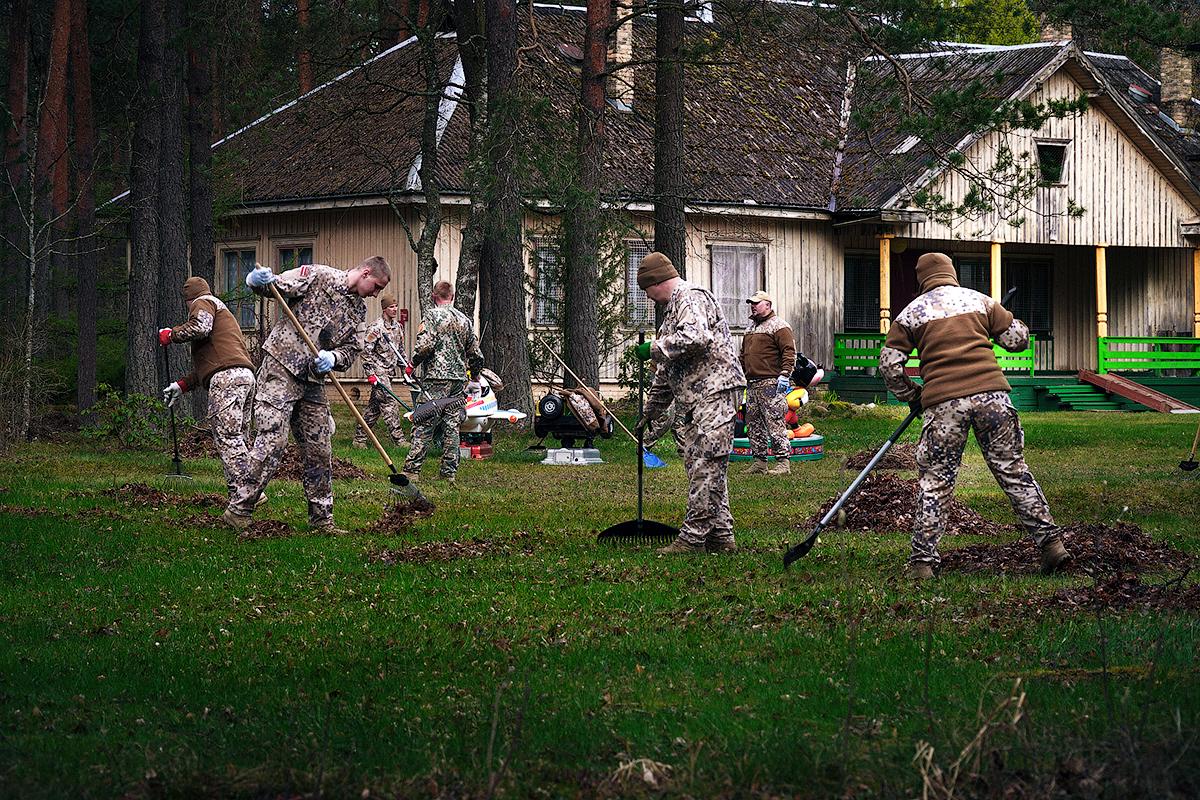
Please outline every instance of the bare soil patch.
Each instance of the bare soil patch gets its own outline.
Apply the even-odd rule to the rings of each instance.
[[[846,514],[845,527],[850,530],[884,532],[912,532],[918,486],[916,479],[905,479],[893,474],[872,472],[843,507]],[[967,506],[951,498],[944,509],[945,531],[946,535],[970,535],[993,536],[1010,533],[1014,526],[989,521]],[[801,524],[801,528],[811,530],[833,506],[837,497],[826,502],[816,513]]]
[[[388,565],[400,563],[427,563],[499,555],[530,554],[532,550],[532,537],[528,533],[520,532],[511,538],[503,540],[494,540],[475,537],[469,540],[458,540],[423,543],[406,548],[381,550],[369,556],[371,561]]]
[[[266,539],[287,538],[295,535],[296,531],[289,525],[282,521],[265,519],[253,521],[246,529],[238,533],[238,539],[244,541],[253,541]]]
[[[126,483],[119,487],[104,490],[100,493],[127,505],[158,509],[166,507],[194,506],[215,508],[225,506],[229,500],[223,495],[212,493],[177,495],[170,494],[141,483]]]
[[[1193,559],[1187,554],[1151,538],[1134,523],[1119,523],[1114,526],[1092,523],[1063,526],[1063,543],[1073,557],[1066,570],[1070,573],[1095,573],[1116,574],[1173,568],[1186,569]],[[1035,573],[1040,569],[1039,552],[1031,537],[1023,536],[1016,540],[1000,544],[978,544],[950,550],[943,554],[942,571],[970,573],[988,572],[1003,573]]]
[[[1121,574],[1085,587],[1073,587],[1060,590],[1050,597],[1029,598],[1020,602],[1019,606],[1032,610],[1049,609],[1068,612],[1141,610],[1154,611],[1189,611],[1200,610],[1200,584],[1183,584],[1186,572],[1178,578],[1162,585],[1152,585],[1144,583],[1134,574]]]
[[[397,502],[385,512],[381,518],[364,530],[368,533],[388,535],[403,533],[413,525],[419,519],[430,517],[436,509],[435,505],[423,496]]]
[[[917,470],[916,455],[917,443],[908,442],[893,445],[874,469],[879,470]],[[874,456],[878,448],[871,450],[863,450],[851,456],[844,465],[846,469],[863,470]]]

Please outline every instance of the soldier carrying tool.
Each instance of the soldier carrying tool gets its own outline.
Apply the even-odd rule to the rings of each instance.
[[[232,497],[234,484],[245,481],[251,467],[246,439],[248,433],[245,412],[255,385],[252,362],[244,342],[239,323],[221,300],[212,294],[208,283],[202,277],[191,277],[183,284],[183,296],[188,305],[189,319],[175,328],[163,328],[158,331],[158,343],[165,348],[171,344],[191,343],[192,371],[165,387],[162,400],[172,408],[184,393],[200,387],[208,390],[208,419],[229,492]]]
[[[390,268],[383,256],[373,256],[348,272],[325,265],[305,265],[277,275],[259,264],[247,276],[246,283],[255,293],[269,297],[273,286],[286,301],[304,332],[320,349],[314,359],[301,333],[292,325],[275,325],[263,346],[264,356],[257,377],[255,401],[256,438],[250,455],[251,471],[247,479],[239,482],[222,520],[238,531],[248,527],[258,496],[273,477],[286,447],[289,428],[293,430],[303,461],[303,487],[308,503],[309,524],[318,531],[338,533],[333,520],[331,417],[325,390],[325,376],[332,370],[346,371],[363,348],[366,309],[363,298],[376,296],[390,282]]]
[[[402,353],[403,343],[403,327],[396,321],[398,310],[397,300],[391,296],[384,296],[381,302],[382,316],[367,328],[362,358],[365,375],[375,374],[377,380],[371,386],[368,404],[362,417],[369,428],[383,415],[393,442],[398,446],[406,444],[407,440],[401,422],[400,405],[386,389],[390,387],[393,379],[404,375],[404,371],[408,364]],[[367,448],[366,430],[357,424],[352,445],[357,448]]]
[[[896,316],[879,357],[880,370],[889,391],[925,416],[916,458],[919,474],[919,489],[907,576],[916,580],[932,578],[940,561],[937,546],[944,530],[943,505],[952,495],[968,433],[973,429],[987,465],[1009,499],[1018,519],[1040,547],[1043,572],[1056,572],[1070,559],[1043,493],[1023,458],[1024,434],[1008,392],[1012,391],[996,360],[991,339],[1013,353],[1028,348],[1029,329],[997,300],[958,285],[954,263],[943,253],[926,253],[917,260],[916,272],[922,294]],[[918,351],[923,386],[915,383],[904,371],[913,348]]]
[[[413,359],[413,366],[424,366],[424,377],[422,381],[423,397],[426,404],[435,403],[439,400],[479,394],[482,388],[478,378],[483,365],[483,358],[470,318],[454,307],[454,289],[447,281],[441,281],[433,286],[432,295],[434,305],[426,314],[418,333]],[[442,426],[442,457],[439,475],[454,484],[459,461],[460,425],[466,414],[465,405],[461,403],[446,404],[428,418],[419,422],[414,418],[412,445],[403,467],[404,474],[411,480],[416,480],[438,426]],[[406,372],[411,373],[411,365]]]
[[[665,305],[664,317],[655,340],[639,346],[639,358],[654,360],[656,368],[644,414],[638,425],[642,430],[652,426],[674,400],[677,429],[682,444],[689,483],[687,510],[678,539],[656,552],[674,554],[736,551],[732,514],[729,508],[727,478],[728,459],[732,445],[737,396],[747,383],[734,349],[727,322],[711,292],[681,279],[670,259],[655,251],[642,259],[637,273],[638,284],[656,304]]]

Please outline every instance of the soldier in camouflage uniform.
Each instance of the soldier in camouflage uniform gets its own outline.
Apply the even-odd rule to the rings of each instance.
[[[728,326],[712,293],[681,279],[668,257],[656,251],[646,256],[639,265],[638,284],[654,302],[665,305],[664,319],[653,342],[643,345],[639,355],[653,359],[657,367],[648,395],[644,418],[637,423],[643,429],[655,423],[674,399],[677,430],[683,445],[685,466],[690,484],[686,515],[678,539],[656,552],[668,554],[736,551],[733,522],[728,500],[727,469],[732,445],[737,396],[747,383],[732,344]]]
[[[258,372],[255,405],[256,438],[251,453],[251,479],[238,484],[223,519],[238,531],[248,526],[258,496],[273,477],[285,449],[289,429],[293,431],[303,459],[302,483],[308,503],[309,522],[315,530],[334,532],[331,458],[332,420],[325,392],[325,375],[333,369],[347,370],[364,346],[366,306],[362,298],[376,296],[390,281],[390,270],[384,257],[374,256],[348,272],[324,265],[305,265],[275,276],[267,267],[257,266],[247,277],[247,285],[258,294],[271,296],[271,284],[278,289],[319,351],[315,359],[290,320],[275,325],[263,346],[264,356]]]
[[[481,390],[478,375],[483,366],[483,357],[474,333],[471,319],[454,307],[454,290],[448,282],[442,281],[433,287],[434,307],[427,313],[419,330],[412,364],[425,367],[422,385],[424,402],[464,395],[478,395]],[[438,425],[442,426],[442,457],[439,475],[453,483],[459,463],[460,425],[466,414],[464,405],[452,405],[427,423],[414,426],[411,447],[402,471],[413,481],[417,478],[429,447],[434,440]]]
[[[193,368],[188,374],[169,385],[163,392],[164,401],[170,408],[186,392],[202,386],[208,390],[208,419],[231,497],[234,484],[246,481],[250,472],[250,463],[246,440],[248,418],[245,412],[255,385],[252,362],[243,339],[239,323],[221,300],[213,295],[207,282],[201,277],[191,277],[184,283],[183,294],[189,310],[189,319],[178,327],[161,329],[157,335],[162,346],[187,342],[191,344]]]
[[[791,387],[790,378],[796,362],[795,341],[789,324],[774,312],[772,298],[764,291],[758,291],[745,301],[750,305],[751,325],[743,335],[740,362],[747,377],[746,426],[754,460],[747,473],[789,474],[791,445],[784,419],[787,412],[786,396]],[[768,470],[767,459],[772,456],[777,460]]]
[[[372,427],[382,414],[385,420],[393,442],[397,445],[406,444],[406,438],[401,422],[400,406],[392,396],[384,389],[407,365],[403,356],[403,328],[396,320],[398,310],[396,298],[383,297],[381,304],[382,314],[378,320],[367,328],[363,354],[363,368],[366,375],[375,374],[379,382],[371,386],[368,404],[362,416],[367,427]],[[352,445],[364,449],[367,445],[367,431],[357,424]]]
[[[1028,327],[992,298],[959,286],[952,260],[942,253],[926,253],[919,258],[916,269],[922,293],[895,317],[878,361],[887,388],[926,417],[918,449],[919,488],[908,577],[927,580],[940,562],[937,546],[944,529],[943,508],[953,491],[968,433],[973,429],[987,465],[1006,494],[1019,520],[1040,547],[1043,572],[1056,572],[1070,559],[1041,489],[1023,459],[1024,434],[1009,395],[1010,387],[996,361],[991,338],[1013,353],[1028,348]],[[923,387],[916,384],[903,370],[913,348],[918,350]]]

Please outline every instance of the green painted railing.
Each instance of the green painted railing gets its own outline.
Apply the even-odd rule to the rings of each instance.
[[[854,333],[835,333],[834,342],[834,368],[839,372],[850,370],[863,370],[877,368],[880,351],[886,338],[886,334]],[[1017,352],[1010,352],[998,345],[994,345],[994,351],[1000,368],[1005,371],[1014,371],[1027,372],[1030,376],[1034,376],[1036,357],[1036,336],[1030,335],[1028,349]],[[911,357],[905,366],[919,367],[919,359]]]
[[[1200,370],[1200,339],[1177,337],[1097,337],[1098,359],[1098,372],[1102,374],[1111,371],[1153,371],[1160,374],[1163,370]]]

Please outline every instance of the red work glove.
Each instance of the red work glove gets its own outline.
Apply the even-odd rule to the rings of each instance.
[[[405,375],[411,377],[414,371],[413,367],[410,365],[406,365],[404,371],[405,371]]]
[[[378,382],[378,378],[375,374],[371,374],[367,376],[367,380],[369,384],[374,385]]]
[[[158,340],[160,345],[165,347],[171,344],[172,328],[163,328],[158,331]]]

